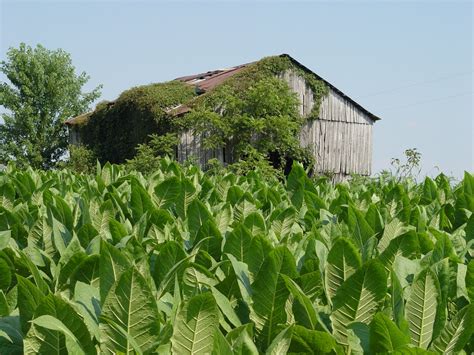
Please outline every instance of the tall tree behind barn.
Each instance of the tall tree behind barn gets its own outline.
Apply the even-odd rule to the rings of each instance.
[[[371,175],[372,147],[372,126],[379,118],[367,110],[322,78],[289,56],[285,54],[280,56],[292,64],[276,75],[287,82],[291,90],[295,92],[299,101],[299,111],[300,115],[307,118],[300,132],[300,146],[309,148],[315,159],[315,169],[316,173],[332,174],[335,181],[343,180],[352,174]],[[209,159],[216,158],[225,164],[233,162],[232,151],[231,147],[210,150],[204,147],[202,135],[193,134],[193,130],[184,128],[179,132],[179,143],[176,149],[176,159],[181,162],[192,159],[198,163],[201,167],[205,167]],[[184,83],[193,88],[196,95],[201,95],[219,86],[235,75],[245,70],[255,63],[250,63],[226,69],[218,70],[179,78],[175,80]],[[73,145],[84,141],[87,145],[87,140],[81,136],[81,129],[95,113],[90,113],[70,119],[66,122],[70,129],[70,141]],[[180,96],[175,102],[171,101],[160,106],[168,117],[185,115],[192,109]],[[314,80],[323,81],[327,88],[326,94],[315,93],[312,84]],[[147,134],[154,133],[161,130],[151,124],[146,124],[144,129]],[[141,137],[135,132],[132,137],[138,142],[145,140],[146,136]],[[114,102],[108,102],[107,106],[113,108]],[[314,111],[319,105],[319,110]]]

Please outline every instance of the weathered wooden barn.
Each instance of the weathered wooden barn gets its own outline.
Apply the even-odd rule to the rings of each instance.
[[[280,78],[286,81],[299,99],[299,113],[304,117],[310,116],[316,100],[315,94],[302,73],[310,74],[316,79],[325,82],[329,92],[322,98],[317,119],[307,120],[300,133],[300,143],[302,147],[308,147],[313,154],[316,162],[315,171],[319,173],[331,174],[335,181],[343,180],[352,174],[371,175],[373,125],[379,118],[370,112],[327,81],[286,54],[280,56],[290,59],[296,69],[289,69],[280,74]],[[176,158],[180,163],[192,158],[204,167],[210,158],[216,158],[225,164],[233,161],[229,149],[208,150],[202,145],[202,137],[193,134],[192,130],[183,130],[180,135],[180,141],[176,149]],[[199,94],[205,93],[224,83],[229,78],[243,70],[252,63],[226,69],[216,70],[189,76],[182,77],[175,79],[189,85],[194,86]],[[87,119],[88,113],[65,121],[69,128],[71,144],[81,143],[80,130],[76,128]],[[184,115],[191,109],[184,103],[169,111],[174,115]]]

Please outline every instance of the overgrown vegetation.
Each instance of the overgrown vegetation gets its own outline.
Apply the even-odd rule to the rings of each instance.
[[[97,159],[93,151],[89,149],[82,145],[69,145],[69,153],[70,155],[68,160],[64,167],[76,173],[81,173],[90,174],[95,173],[97,163]]]
[[[179,139],[175,133],[166,133],[162,135],[155,135],[157,134],[150,135],[150,141],[146,144],[139,144],[137,148],[137,155],[132,159],[126,161],[126,167],[130,170],[134,170],[146,174],[150,174],[159,169],[160,165],[161,159],[165,157],[174,157],[175,155],[176,146],[179,142]]]
[[[268,181],[254,171],[245,175],[204,173],[194,166],[184,168],[169,159],[159,160],[159,169],[147,177],[116,166],[99,166],[95,175],[74,174],[69,171],[44,171],[8,169],[0,174],[0,346],[1,353],[90,354],[99,353],[220,354],[300,353],[339,354],[384,353],[407,354],[452,353],[471,354],[474,350],[474,176],[466,172],[463,181],[453,186],[444,175],[417,183],[412,180],[382,179],[357,180],[334,186],[325,179],[309,180],[301,165],[295,165],[287,179]]]
[[[172,117],[167,114],[168,110],[184,102],[188,101],[195,96],[194,88],[180,82],[172,81],[172,82],[153,84],[135,87],[124,92],[113,102],[104,102],[98,105],[87,121],[82,124],[80,131],[84,143],[93,150],[101,162],[123,163],[128,159],[132,159],[136,154],[138,144],[147,144],[150,140],[150,134],[162,135],[168,133],[173,133],[176,129]]]
[[[300,147],[299,134],[304,120],[298,113],[298,100],[287,84],[282,80],[272,76],[260,79],[254,83],[245,81],[249,86],[241,91],[240,78],[233,80],[216,88],[208,95],[204,95],[200,101],[200,105],[184,117],[184,126],[192,127],[195,133],[204,137],[204,146],[209,149],[219,149],[226,148],[234,160],[228,163],[235,162],[241,164],[249,159],[260,161],[265,160],[272,162],[274,167],[280,170],[291,164],[292,160],[304,161],[311,165],[313,157]],[[256,159],[257,155],[262,156]]]
[[[313,165],[312,156],[299,146],[299,133],[304,120],[317,118],[321,100],[327,93],[327,86],[311,74],[298,67],[286,56],[278,56],[265,58],[248,66],[212,90],[197,97],[193,87],[177,82],[171,82],[137,87],[123,93],[116,102],[100,104],[82,129],[82,136],[86,144],[94,149],[100,161],[121,163],[128,159],[150,164],[141,165],[143,169],[148,169],[161,154],[153,155],[156,150],[153,146],[147,147],[150,133],[161,135],[168,133],[172,134],[188,129],[204,137],[204,146],[209,149],[227,149],[233,161],[225,163],[238,163],[237,169],[241,169],[249,158],[255,160],[258,154],[258,162],[269,161],[278,170],[289,170],[293,160],[298,160],[309,166]],[[310,117],[300,117],[298,109],[299,103],[295,95],[280,77],[288,70],[294,71],[305,79],[315,95],[315,105]],[[174,117],[172,108],[180,104],[190,107],[192,111],[181,117]],[[135,164],[136,168],[140,169],[140,165]]]

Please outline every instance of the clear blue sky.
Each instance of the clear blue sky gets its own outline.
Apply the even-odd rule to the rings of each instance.
[[[459,178],[464,170],[474,171],[473,86],[473,7],[472,1],[426,1],[418,2],[396,1],[340,2],[298,1],[214,1],[140,2],[114,1],[35,2],[1,0],[0,58],[4,59],[7,48],[23,42],[32,45],[40,43],[50,49],[62,48],[69,52],[78,71],[86,71],[91,77],[90,86],[104,84],[102,99],[114,99],[122,91],[132,86],[168,80],[184,75],[249,62],[268,55],[288,53],[383,119],[376,124],[374,132],[373,173],[389,168],[391,157],[401,157],[405,149],[416,147],[423,155],[423,174],[437,174],[436,167]]]

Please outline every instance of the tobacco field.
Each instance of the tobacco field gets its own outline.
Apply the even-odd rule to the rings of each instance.
[[[0,175],[0,354],[114,354],[273,354],[296,353],[332,354],[393,353],[403,354],[450,353],[471,354],[474,350],[474,176],[466,172],[461,182],[453,183],[444,175],[415,182],[388,177],[352,181],[334,186],[325,179],[307,177],[302,167],[296,164],[284,182],[266,180],[254,172],[244,177],[231,174],[211,174],[164,159],[159,170],[148,177],[106,164],[93,175],[81,175],[66,171],[13,170],[10,166]]]

